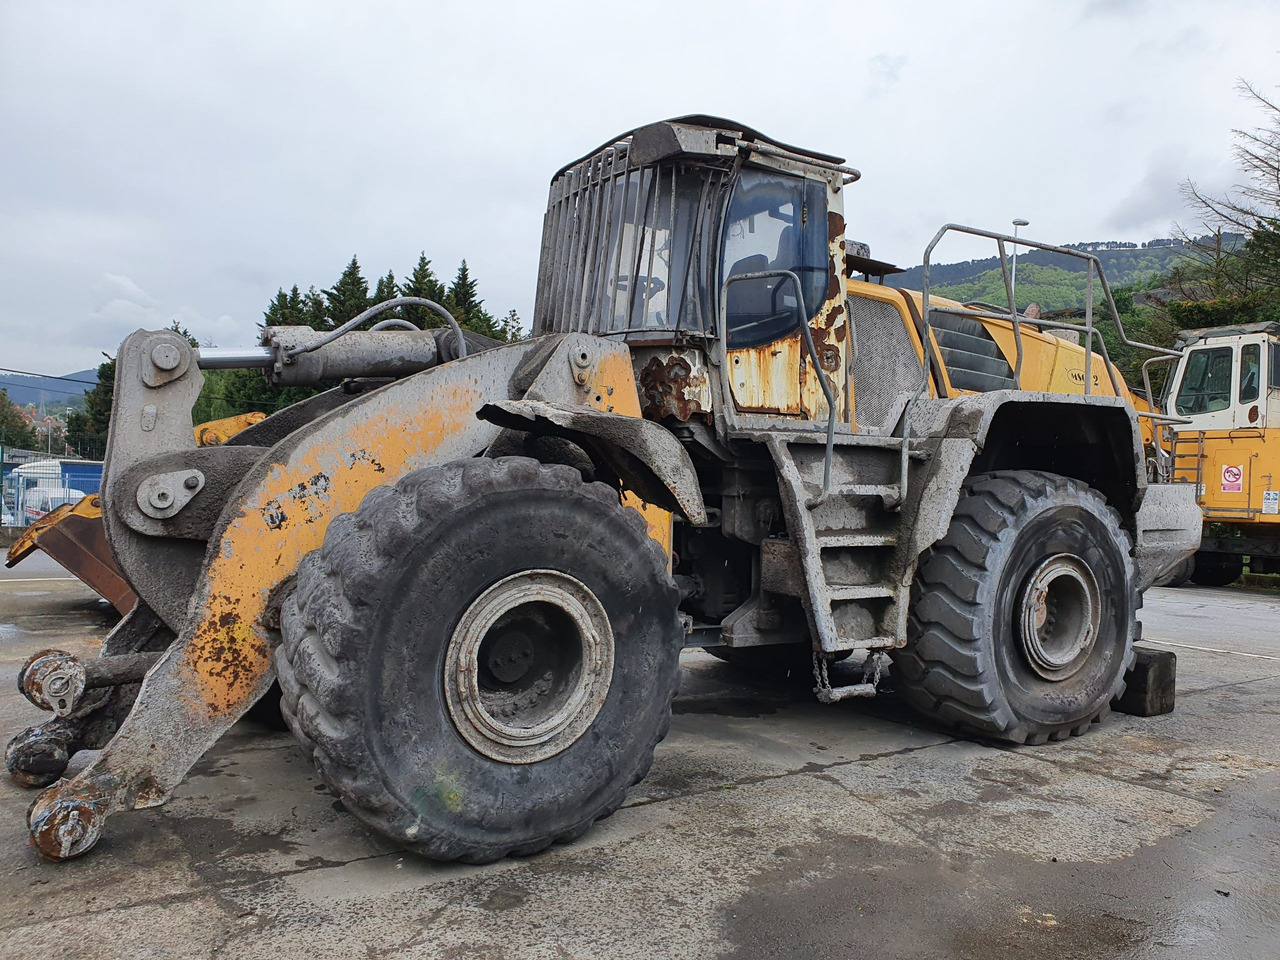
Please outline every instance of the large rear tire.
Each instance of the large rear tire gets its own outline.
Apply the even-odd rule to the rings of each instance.
[[[282,643],[275,653],[285,718],[324,779],[349,810],[384,834],[434,859],[485,862],[574,839],[620,805],[628,788],[647,774],[655,746],[668,729],[683,636],[677,617],[678,596],[662,549],[648,537],[644,520],[604,484],[585,484],[577,470],[521,458],[465,460],[415,473],[369,494],[356,512],[333,520],[322,548],[306,557],[282,613]]]
[[[920,712],[984,736],[1020,743],[1036,743],[1080,734],[1109,712],[1112,699],[1124,693],[1126,672],[1132,667],[1137,595],[1128,537],[1117,514],[1098,492],[1078,481],[1041,471],[1012,471],[975,476],[966,480],[947,535],[923,555],[913,586],[908,642],[894,657],[895,685]]]

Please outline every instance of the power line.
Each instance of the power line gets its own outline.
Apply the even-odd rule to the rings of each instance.
[[[95,380],[91,381],[68,377],[43,374],[34,372],[0,367],[0,372],[37,377],[44,379],[48,379],[93,385],[97,385],[99,381]]]

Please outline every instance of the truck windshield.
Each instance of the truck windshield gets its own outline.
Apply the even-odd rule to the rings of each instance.
[[[1231,402],[1232,347],[1217,347],[1194,350],[1189,355],[1176,401],[1176,412],[1181,416],[1213,412],[1226,409]]]

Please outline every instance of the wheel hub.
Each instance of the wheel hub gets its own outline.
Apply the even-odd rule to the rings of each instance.
[[[1101,618],[1101,599],[1096,580],[1085,561],[1075,555],[1063,553],[1045,559],[1032,574],[1023,590],[1019,606],[1019,632],[1024,653],[1029,664],[1040,676],[1048,680],[1061,681],[1073,675],[1087,658],[1098,636]]]
[[[448,710],[456,730],[475,750],[492,759],[509,763],[534,763],[564,751],[590,727],[605,700],[613,673],[614,637],[606,613],[593,592],[579,580],[562,572],[539,569],[519,572],[492,585],[464,612],[450,639],[446,656],[444,685]]]

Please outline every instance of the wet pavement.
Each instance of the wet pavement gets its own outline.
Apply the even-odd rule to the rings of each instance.
[[[25,842],[24,812],[34,794],[0,782],[0,955],[7,957],[442,957],[475,958],[731,957],[1092,958],[1275,958],[1280,942],[1280,594],[1231,589],[1151,590],[1143,614],[1146,636],[1179,654],[1176,712],[1153,720],[1116,715],[1069,743],[1012,749],[969,742],[914,718],[892,695],[824,708],[799,687],[752,682],[705,654],[689,651],[671,735],[660,747],[650,777],[631,792],[625,807],[578,842],[537,856],[480,867],[431,865],[371,835],[328,793],[287,735],[242,723],[201,761],[166,807],[116,816],[89,857],[60,865],[43,864]],[[0,730],[7,736],[42,716],[15,691],[16,671],[29,654],[49,646],[91,653],[114,619],[103,605],[42,557],[0,574]]]

